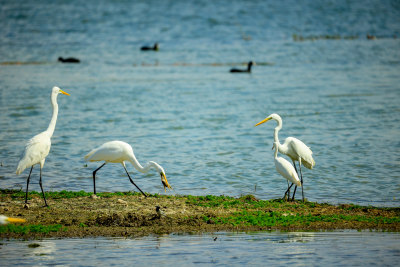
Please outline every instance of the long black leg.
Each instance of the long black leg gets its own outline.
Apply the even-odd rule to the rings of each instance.
[[[290,187],[288,179],[287,182],[288,187],[287,194],[287,200],[290,200]],[[293,186],[293,183],[292,184]]]
[[[45,206],[48,207],[48,205],[46,201],[45,195],[42,185],[42,169],[40,166],[40,178],[39,183],[43,196],[45,202]]]
[[[27,180],[26,193],[25,204],[27,204],[28,190],[30,178],[33,168],[33,166],[32,166],[28,177]]]
[[[289,186],[285,193],[283,199],[287,199],[286,198],[287,193],[291,190],[289,189],[293,186],[293,182],[290,186],[290,188]]]
[[[296,191],[297,190],[297,186],[296,184],[292,198],[292,202],[294,200]],[[298,172],[296,166],[295,161],[292,160],[293,164],[294,167],[297,174],[298,174]]]
[[[131,183],[146,197],[148,196],[134,183],[129,174],[124,164],[122,164],[129,178]]]
[[[95,179],[96,172],[103,167],[106,163],[103,163],[102,165],[95,170],[93,172],[93,179],[94,193],[96,196],[96,192]]]
[[[302,199],[303,203],[305,199],[304,197],[303,184],[303,180],[301,166],[300,162],[299,161],[299,166],[301,178],[302,192]]]

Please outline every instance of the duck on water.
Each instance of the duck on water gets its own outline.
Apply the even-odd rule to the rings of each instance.
[[[151,51],[151,50],[155,51],[159,51],[159,44],[157,43],[155,43],[153,47],[149,46],[142,46],[141,49],[143,51]]]
[[[80,63],[80,60],[76,58],[72,57],[65,58],[61,57],[59,57],[58,60],[59,62],[66,63]]]
[[[232,73],[251,73],[251,71],[252,65],[256,65],[255,62],[251,61],[247,63],[249,64],[248,65],[247,69],[241,69],[233,68],[229,71]]]

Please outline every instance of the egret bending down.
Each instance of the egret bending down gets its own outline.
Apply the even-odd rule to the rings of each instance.
[[[295,186],[301,186],[301,182],[298,177],[297,173],[293,166],[290,163],[290,162],[283,158],[277,156],[278,151],[278,147],[276,141],[274,144],[275,149],[274,156],[275,166],[277,171],[285,178],[289,181],[293,183],[290,185],[285,193],[284,198],[285,200],[287,194],[290,192],[290,188],[295,184],[297,185]],[[288,200],[290,196],[289,194],[288,198]]]
[[[61,94],[70,95],[57,87],[53,87],[51,95],[51,103],[53,107],[53,112],[51,120],[47,130],[35,136],[28,141],[25,147],[25,150],[18,164],[16,171],[17,175],[21,174],[27,167],[31,167],[29,175],[27,179],[26,195],[25,199],[25,203],[27,203],[28,191],[29,182],[32,171],[34,165],[40,164],[40,178],[39,183],[43,196],[45,202],[45,206],[48,206],[46,200],[42,185],[42,169],[44,165],[46,157],[49,153],[51,145],[51,138],[54,132],[56,124],[58,113],[57,95],[61,93]]]
[[[303,186],[303,180],[301,168],[301,165],[304,165],[306,168],[311,169],[315,166],[315,162],[312,156],[312,152],[309,147],[304,144],[303,142],[296,138],[292,137],[286,137],[284,144],[280,144],[278,136],[278,132],[282,127],[282,121],[281,117],[277,114],[271,114],[266,118],[255,125],[257,126],[268,121],[272,119],[273,120],[277,121],[278,125],[274,130],[274,146],[278,148],[279,152],[286,155],[291,158],[294,167],[297,173],[295,161],[299,161],[299,166],[301,179],[301,183]],[[304,192],[302,186],[302,198],[304,203]],[[297,188],[297,184],[292,199],[294,199],[295,193]]]
[[[143,173],[147,173],[151,168],[155,169],[161,176],[161,181],[164,187],[165,192],[167,188],[172,189],[167,180],[164,169],[160,165],[153,161],[149,161],[143,168],[136,158],[130,145],[124,142],[120,141],[112,141],[103,144],[99,147],[94,149],[85,156],[85,160],[92,162],[99,161],[106,161],[93,172],[93,176],[94,194],[96,194],[95,178],[96,172],[106,164],[109,163],[121,163],[125,170],[128,176],[131,183],[138,188],[139,191],[146,197],[147,197],[145,193],[134,183],[128,172],[126,168],[125,161],[129,162],[139,171]]]

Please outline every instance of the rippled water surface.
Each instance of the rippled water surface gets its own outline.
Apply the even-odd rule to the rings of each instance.
[[[27,140],[47,127],[51,116],[49,97],[52,86],[57,85],[72,95],[58,97],[60,110],[51,152],[46,161],[43,178],[45,190],[92,190],[91,172],[100,164],[90,163],[87,168],[82,157],[93,148],[107,141],[118,139],[131,143],[140,162],[153,160],[163,165],[174,191],[170,194],[222,194],[236,196],[252,193],[263,200],[282,196],[287,182],[275,171],[272,148],[274,120],[255,129],[253,125],[271,113],[278,113],[284,118],[280,139],[295,135],[313,149],[316,165],[314,170],[304,169],[306,196],[308,200],[383,205],[399,205],[399,114],[400,54],[399,25],[400,9],[397,1],[367,1],[367,5],[356,1],[282,1],[222,1],[215,3],[208,1],[116,1],[102,1],[98,4],[55,1],[25,2],[5,1],[0,8],[0,73],[0,188],[24,188],[28,169],[20,176],[15,175],[16,166]],[[98,191],[134,190],[120,165],[108,165],[98,173]],[[132,166],[128,166],[139,186],[151,193],[163,193],[158,175],[137,173]],[[229,74],[230,67],[243,67],[250,59],[257,63],[251,74]],[[57,64],[58,56],[75,56],[82,60],[81,64]],[[144,44],[151,45],[156,41],[160,43],[160,52],[141,52],[139,48]],[[376,35],[377,40],[367,40],[366,34]],[[33,184],[39,173],[37,168],[33,173]],[[40,190],[34,183],[31,190]]]
[[[164,266],[207,266],[211,265],[224,266],[241,266],[249,264],[259,266],[268,264],[274,266],[365,266],[393,266],[398,262],[400,255],[399,243],[400,239],[398,234],[388,233],[364,232],[344,231],[346,232],[292,233],[268,232],[246,233],[226,233],[181,235],[175,234],[160,236],[150,236],[136,239],[106,238],[84,239],[69,239],[65,240],[49,239],[38,241],[4,241],[0,246],[0,256],[2,261],[20,266],[45,265],[79,266],[96,265],[145,265],[150,262]]]
[[[287,136],[296,136],[313,149],[316,165],[313,171],[303,168],[305,196],[312,201],[387,206],[399,206],[400,144],[399,140],[400,104],[400,5],[397,1],[153,1],[100,1],[83,3],[79,1],[0,1],[0,188],[24,188],[28,170],[17,177],[15,170],[26,141],[34,135],[46,129],[51,117],[50,90],[56,84],[72,96],[59,95],[58,101],[60,109],[52,147],[43,171],[44,190],[92,190],[92,171],[101,164],[83,162],[83,156],[93,148],[111,140],[122,140],[131,144],[139,161],[144,163],[152,159],[162,165],[174,190],[167,194],[221,194],[233,196],[252,194],[261,199],[281,198],[287,183],[275,170],[271,148],[275,121],[257,127],[253,125],[272,113],[279,113],[283,119],[283,128],[280,132],[281,143]],[[120,165],[109,165],[98,172],[97,191],[121,191],[134,190]],[[142,174],[127,165],[138,185],[146,192],[164,193],[158,174]],[[150,237],[136,241],[100,239],[84,241],[81,246],[100,246],[104,243],[126,246],[136,242],[155,244]],[[229,68],[244,67],[249,60],[257,62],[251,74],[230,74]],[[59,56],[81,58],[81,64],[63,64],[56,62]],[[141,52],[139,47],[160,43],[160,52]],[[38,190],[38,167],[33,172],[31,190]],[[367,238],[397,239],[397,235],[375,234]],[[253,244],[252,236],[240,235],[236,241]],[[220,250],[222,241],[211,245]],[[199,236],[200,243],[211,237]],[[375,36],[375,40],[366,39],[367,34]],[[270,255],[270,249],[266,249],[261,255]],[[69,239],[65,246],[77,241]],[[276,243],[267,243],[276,250]],[[304,248],[314,247],[307,242]],[[47,241],[58,245],[61,241]],[[201,244],[193,250],[201,251]],[[219,260],[209,257],[207,262]],[[189,242],[191,237],[180,237]]]

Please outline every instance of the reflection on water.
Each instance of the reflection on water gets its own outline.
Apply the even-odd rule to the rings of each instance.
[[[70,239],[59,240],[49,239],[33,242],[41,245],[36,248],[27,247],[34,241],[2,241],[0,248],[0,256],[3,262],[21,266],[42,265],[108,265],[130,264],[137,265],[159,264],[166,265],[227,265],[242,266],[246,264],[264,265],[268,263],[274,266],[301,265],[341,265],[392,265],[399,261],[400,253],[400,234],[375,232],[336,231],[334,232],[298,232],[292,233],[274,232],[227,233],[221,232],[210,234],[175,234],[128,239],[116,238]]]

